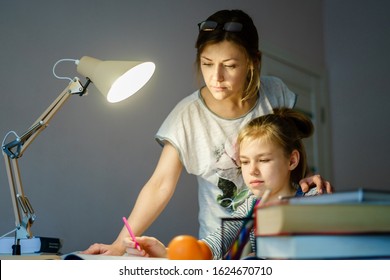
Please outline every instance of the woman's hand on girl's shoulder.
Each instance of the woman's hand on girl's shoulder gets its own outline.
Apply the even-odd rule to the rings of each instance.
[[[301,187],[303,192],[306,193],[310,191],[311,189],[315,187],[317,191],[317,194],[332,193],[333,193],[333,188],[329,181],[324,180],[319,174],[304,178],[300,180],[299,184]]]

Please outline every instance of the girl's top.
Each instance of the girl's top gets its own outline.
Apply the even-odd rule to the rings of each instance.
[[[248,192],[238,168],[235,150],[235,143],[238,132],[246,123],[256,117],[272,113],[274,108],[287,107],[291,108],[295,105],[296,97],[278,77],[262,77],[258,100],[254,107],[247,114],[235,119],[225,119],[218,116],[209,110],[201,96],[199,89],[179,102],[167,117],[156,134],[156,139],[162,146],[166,140],[171,143],[177,150],[181,161],[187,172],[197,176],[199,211],[198,217],[200,226],[199,237],[204,238],[220,226],[220,218],[228,216],[247,198]]]
[[[224,257],[238,237],[244,223],[244,218],[248,218],[248,214],[252,211],[255,206],[258,199],[255,195],[251,194],[237,209],[231,216],[231,217],[236,219],[231,219],[224,223],[223,230],[221,226],[213,233],[208,236],[202,240],[207,243],[211,250],[213,254],[213,259],[221,259]],[[318,194],[316,188],[312,188],[309,192],[303,193],[301,188],[299,186],[294,197],[310,196]],[[256,241],[254,232],[254,228],[250,228],[250,237],[251,253],[256,252]]]

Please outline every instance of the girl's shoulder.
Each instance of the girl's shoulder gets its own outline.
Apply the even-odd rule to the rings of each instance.
[[[295,197],[310,196],[314,196],[319,194],[316,187],[311,188],[308,192],[304,193],[299,185],[297,185],[295,186],[296,190]]]
[[[308,192],[307,192],[303,195],[305,196],[314,196],[319,194],[316,187],[311,188]]]

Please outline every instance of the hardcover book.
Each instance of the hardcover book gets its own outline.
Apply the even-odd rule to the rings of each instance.
[[[367,204],[363,203],[343,204],[289,204],[288,203],[269,206],[260,207],[256,210],[255,221],[255,231],[256,235],[277,235],[300,234],[321,234],[328,233],[335,234],[385,232],[390,232],[390,204]]]
[[[255,230],[257,235],[315,234],[330,233],[337,234],[376,232],[390,232],[390,192],[364,189],[356,189],[358,190],[346,191],[332,194],[284,199],[276,203],[267,203],[257,208],[255,212]]]
[[[337,192],[332,194],[325,194],[313,196],[301,197],[295,197],[288,199],[290,204],[325,204],[348,203],[361,203],[365,202],[370,203],[378,203],[383,204],[390,203],[390,191],[378,190],[359,188],[355,190]]]
[[[363,235],[356,234],[352,235],[303,235],[281,236],[261,236],[256,238],[257,247],[256,254],[258,258],[273,259],[360,259],[383,258],[388,259],[390,256],[390,234],[373,234]]]

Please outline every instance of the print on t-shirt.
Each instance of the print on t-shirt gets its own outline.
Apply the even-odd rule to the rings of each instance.
[[[247,198],[250,192],[248,188],[245,185],[242,176],[240,167],[238,162],[237,151],[235,147],[235,143],[231,143],[228,139],[221,147],[216,147],[214,150],[215,160],[215,167],[216,173],[218,177],[218,182],[217,186],[223,192],[216,199],[219,205],[231,211],[235,211],[240,204]]]

